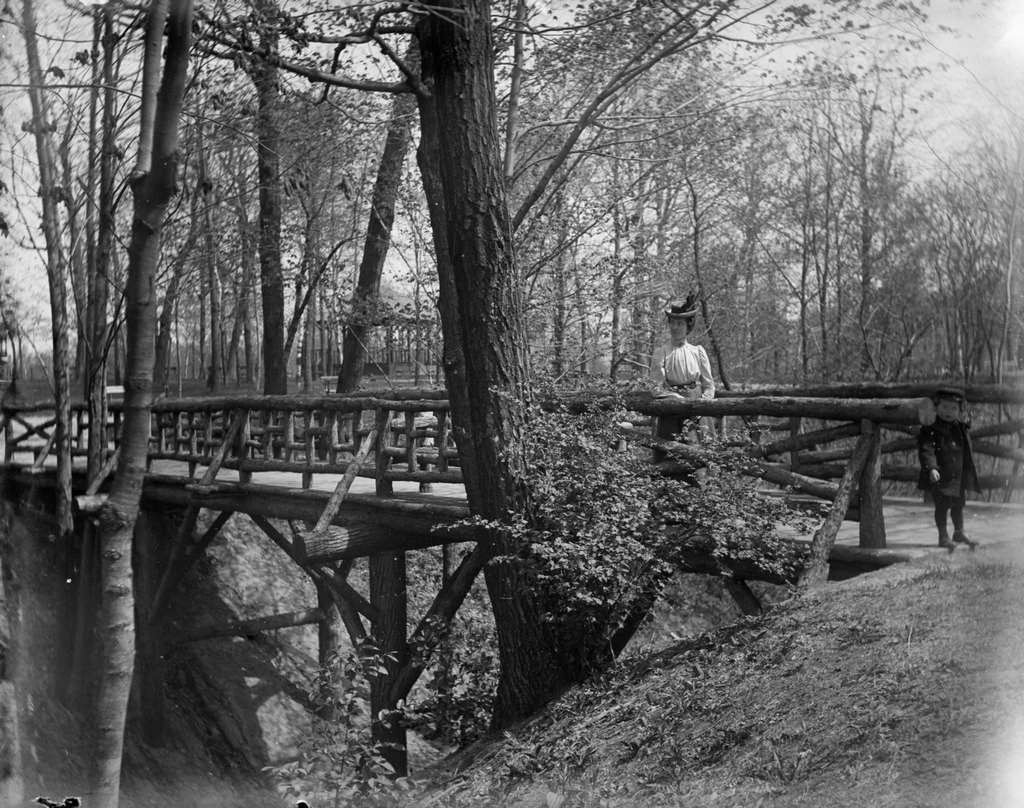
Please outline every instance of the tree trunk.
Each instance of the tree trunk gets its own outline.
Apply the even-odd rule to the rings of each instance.
[[[424,90],[419,96],[422,130],[419,161],[431,213],[439,276],[439,299],[445,347],[445,367],[454,427],[471,511],[487,518],[500,518],[509,511],[525,510],[523,438],[527,392],[524,330],[497,131],[493,77],[493,47],[488,0],[448,1],[438,13],[423,17],[418,24]],[[490,537],[490,554],[502,560],[486,566],[485,574],[497,626],[501,671],[492,724],[499,727],[528,715],[556,694],[568,680],[533,592],[528,572],[516,556],[517,547],[505,536]]]
[[[207,370],[206,389],[213,394],[218,391],[222,371],[221,342],[221,330],[222,302],[221,283],[218,268],[217,246],[214,231],[213,211],[216,201],[212,193],[213,185],[209,177],[209,169],[205,143],[203,121],[198,122],[199,179],[199,187],[202,191],[204,260],[206,267],[206,285],[209,296],[209,320],[210,362]]]
[[[70,406],[69,370],[70,366],[67,301],[68,267],[62,246],[60,217],[57,204],[61,195],[57,174],[57,163],[52,141],[53,125],[49,120],[46,92],[37,43],[34,0],[24,0],[22,8],[23,37],[25,42],[29,81],[29,94],[32,113],[32,130],[35,137],[40,185],[39,192],[42,202],[42,223],[47,254],[46,263],[50,300],[53,370],[53,389],[55,405],[57,469],[56,473],[57,495],[55,517],[57,534],[62,537],[73,529],[71,502]]]
[[[95,735],[88,764],[92,791],[91,808],[117,808],[125,721],[134,665],[135,650],[132,539],[139,510],[149,439],[155,353],[156,311],[155,284],[163,219],[175,188],[178,154],[178,124],[185,90],[192,23],[192,0],[153,2],[148,13],[142,87],[142,111],[138,158],[132,181],[134,208],[126,288],[127,371],[125,381],[125,411],[119,464],[108,499],[100,513],[100,537],[103,553],[102,571],[103,591],[99,623],[103,645],[101,669],[94,721]],[[165,22],[168,37],[163,77],[157,94],[157,80]]]
[[[411,95],[396,96],[372,196],[369,222],[356,287],[353,293],[351,318],[345,330],[342,348],[342,362],[337,381],[337,393],[349,393],[356,389],[362,376],[367,356],[366,346],[373,315],[376,311],[381,277],[389,246],[394,216],[394,209],[410,139],[411,123],[415,102]],[[406,61],[414,64],[419,59],[415,47],[411,47],[406,54]]]
[[[263,323],[263,360],[264,366],[263,389],[265,394],[287,394],[287,358],[285,346],[284,284],[281,261],[281,223],[280,134],[277,121],[279,93],[277,67],[259,59],[252,70],[258,96],[257,139],[259,190],[259,244]],[[270,19],[276,10],[274,0],[259,0],[258,11],[267,16],[261,34],[261,48],[272,54],[277,52],[278,36],[275,23]]]
[[[102,118],[102,143],[100,148],[98,210],[95,254],[89,282],[86,322],[88,330],[86,379],[86,395],[89,409],[90,429],[88,448],[88,471],[89,479],[98,472],[105,460],[106,436],[104,428],[96,428],[106,422],[106,362],[110,327],[108,321],[109,278],[115,231],[115,180],[114,161],[116,150],[116,126],[114,72],[113,65],[116,42],[113,27],[113,10],[108,6],[103,9],[103,31],[102,42],[103,54],[102,79],[104,88]]]
[[[13,544],[6,541],[11,534],[11,513],[4,507],[0,512],[0,598],[0,736],[3,740],[0,744],[0,805],[20,805],[24,802],[21,757],[21,728],[16,684],[20,659],[18,636],[17,582],[14,576],[17,567],[12,563],[14,559],[23,556]]]

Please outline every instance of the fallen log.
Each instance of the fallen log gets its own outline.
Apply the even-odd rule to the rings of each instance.
[[[742,460],[739,467],[740,473],[828,500],[834,499],[838,488],[835,484],[791,471],[786,467],[779,464],[766,463],[736,452],[733,456]],[[640,431],[630,425],[620,424],[618,428],[619,433],[642,445],[663,450],[676,459],[683,461],[686,466],[695,468],[702,467],[720,458],[719,454],[713,450],[690,444],[685,444],[655,437]]]
[[[977,440],[981,430],[976,433],[972,431],[972,447],[975,455],[983,455],[1006,459],[1019,463],[1024,462],[1024,449],[1006,446],[989,441]],[[808,452],[801,456],[801,465],[805,464],[811,465],[850,458],[852,451],[852,447],[846,446],[833,449],[814,452]],[[884,454],[906,451],[917,450],[917,437],[908,437],[888,442],[882,445],[880,451]],[[1001,433],[988,431],[983,434],[990,436]]]
[[[768,386],[752,385],[739,389],[716,391],[716,396],[723,398],[758,396],[789,396],[835,398],[904,398],[931,397],[938,389],[950,387],[950,382],[921,382],[917,383],[857,383],[799,386]],[[1009,385],[988,384],[959,385],[964,391],[967,401],[973,403],[994,403],[1017,404],[1024,403],[1024,389]]]
[[[252,636],[267,631],[319,623],[325,619],[325,613],[319,609],[307,609],[298,611],[250,619],[197,627],[183,634],[177,641],[182,643],[229,636]]]
[[[860,427],[858,423],[850,423],[843,425],[816,430],[800,434],[761,445],[749,447],[746,452],[753,457],[766,457],[770,455],[802,450],[822,444],[849,437],[860,435]]]
[[[806,397],[765,397],[719,398],[707,400],[682,398],[677,396],[656,397],[647,391],[616,397],[609,396],[561,400],[561,404],[568,412],[577,413],[624,408],[649,415],[690,417],[709,416],[743,416],[802,417],[836,421],[855,421],[868,420],[889,424],[926,424],[934,421],[934,404],[929,398],[885,399],[822,398]]]

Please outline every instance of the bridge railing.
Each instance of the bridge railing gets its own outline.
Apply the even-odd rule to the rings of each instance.
[[[243,483],[257,473],[274,472],[300,474],[302,488],[310,488],[316,475],[352,474],[376,480],[379,493],[388,493],[394,481],[414,481],[422,485],[440,482],[457,483],[463,479],[451,433],[448,402],[442,399],[399,400],[370,397],[261,396],[246,398],[215,398],[168,400],[154,403],[150,461],[178,461],[186,463],[191,477],[200,465],[208,467],[218,455],[220,467],[237,471]],[[368,434],[376,433],[366,457],[353,470],[352,463]]]
[[[214,463],[220,468],[235,470],[243,482],[257,473],[274,472],[300,474],[302,488],[310,488],[316,475],[346,474],[365,437],[375,430],[376,436],[368,456],[352,473],[375,480],[380,493],[387,493],[395,481],[414,481],[425,487],[432,483],[459,483],[463,480],[451,431],[448,402],[444,399],[403,400],[363,397],[253,396],[159,400],[152,405],[149,464],[167,461],[185,463],[190,477]],[[51,404],[3,411],[4,461],[39,469],[54,451],[56,423]],[[70,437],[73,458],[86,456],[90,428],[88,410],[82,405],[72,406]],[[113,453],[120,438],[124,415],[122,403],[111,403],[104,432],[108,455]]]
[[[442,391],[404,391],[392,395],[324,396],[231,396],[159,400],[153,404],[150,465],[179,460],[195,478],[200,467],[236,470],[242,483],[263,472],[298,473],[303,488],[311,487],[316,476],[345,474],[374,479],[377,493],[389,494],[395,481],[416,481],[425,491],[433,483],[459,483],[463,480],[451,431],[449,404]],[[743,428],[747,434],[736,448],[757,462],[750,467],[762,478],[784,488],[834,502],[840,479],[849,465],[865,420],[890,433],[890,439],[880,440],[872,466],[879,483],[907,485],[917,478],[914,431],[931,417],[928,385],[810,388],[811,395],[781,395],[805,392],[797,388],[775,388],[762,395],[740,396],[730,392],[710,402],[652,398],[648,392],[606,399],[565,396],[547,403],[572,410],[624,407],[634,412],[633,426],[622,431],[623,444],[654,444],[650,422],[661,415],[717,418]],[[990,460],[982,470],[982,485],[1006,498],[1022,487],[1020,472],[1024,465],[1024,421],[1014,409],[1024,402],[1024,392],[988,386],[967,389],[969,403],[994,411],[975,422],[975,453]],[[4,459],[38,471],[54,449],[53,407],[41,406],[3,410]],[[85,456],[90,427],[84,406],[72,408],[71,439],[73,457]],[[123,423],[123,403],[111,402],[104,431],[112,455]],[[375,437],[359,464],[352,463],[371,431]],[[830,390],[846,393],[845,399],[821,395]],[[694,450],[676,447],[676,457]],[[849,515],[857,517],[856,499]]]

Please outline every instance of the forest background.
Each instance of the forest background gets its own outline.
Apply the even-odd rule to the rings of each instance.
[[[556,3],[498,5],[497,77],[503,145],[533,367],[572,387],[593,374],[617,380],[645,374],[662,329],[661,309],[666,298],[698,288],[715,371],[723,382],[896,379],[942,376],[998,380],[1023,351],[1019,271],[1021,140],[1019,92],[1013,87],[1024,47],[1021,3],[882,3],[847,12],[839,3],[808,4],[798,15],[765,3],[729,10],[736,22],[627,78],[650,47],[640,22]],[[210,9],[197,44],[183,118],[180,188],[162,237],[157,388],[172,392],[184,382],[266,387],[266,337],[281,339],[289,389],[319,390],[339,370],[346,324],[361,323],[371,369],[422,384],[440,381],[436,275],[423,192],[410,159],[398,175],[381,297],[356,294],[374,183],[389,122],[401,119],[416,138],[411,104],[401,111],[388,88],[398,73],[386,55],[343,45],[341,33],[374,7],[293,9]],[[126,186],[137,123],[139,41],[131,7],[38,2],[40,45],[62,197],[56,209],[63,247],[75,369],[85,371],[90,318],[107,326],[93,340],[109,353],[108,382],[123,382],[123,257],[128,211]],[[46,252],[39,225],[37,156],[27,103],[23,48],[9,15],[1,55],[5,167],[0,196],[4,345],[27,377],[49,364]],[[276,304],[267,309],[267,267],[260,218],[259,129],[269,122],[274,130],[280,233]],[[269,102],[250,53],[271,20],[285,69],[276,70]],[[359,78],[350,87],[314,81],[340,66]]]

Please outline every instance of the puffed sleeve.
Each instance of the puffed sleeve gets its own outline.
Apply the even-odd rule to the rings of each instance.
[[[715,396],[715,385],[713,380],[709,358],[706,351],[703,346],[699,346],[698,356],[700,377],[701,399],[713,399]]]

